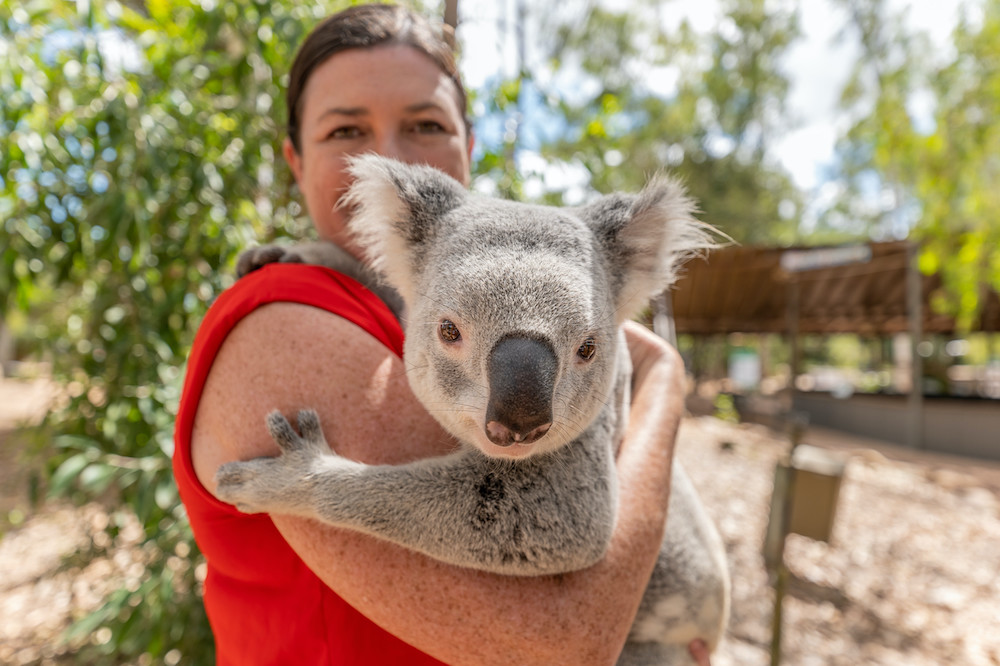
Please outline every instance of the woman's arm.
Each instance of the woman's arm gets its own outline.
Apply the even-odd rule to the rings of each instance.
[[[554,577],[514,578],[455,568],[375,538],[300,518],[273,515],[275,525],[312,570],[350,604],[395,635],[450,664],[613,664],[625,641],[658,552],[664,529],[674,439],[681,414],[683,369],[675,352],[637,325],[627,330],[637,380],[630,423],[619,457],[620,509],[614,537],[604,560],[586,570]],[[265,414],[277,407],[288,415],[301,408],[317,408],[326,433],[340,454],[369,463],[398,463],[445,452],[454,445],[413,397],[406,382],[404,365],[396,356],[353,324],[315,308],[291,304],[274,304],[257,310],[236,327],[222,347],[208,379],[196,419],[193,441],[194,467],[203,484],[214,492],[213,476],[220,463],[279,453],[263,427]]]

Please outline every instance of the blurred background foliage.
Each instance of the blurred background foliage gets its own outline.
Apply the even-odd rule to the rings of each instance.
[[[58,405],[32,435],[45,464],[44,492],[51,497],[104,501],[112,510],[110,544],[133,514],[143,527],[144,577],[77,624],[68,637],[80,663],[213,663],[211,638],[200,602],[200,560],[171,477],[172,431],[186,353],[207,306],[230,283],[235,255],[248,244],[310,233],[279,150],[285,124],[283,89],[295,47],[317,20],[351,2],[103,0],[33,0],[0,4],[0,324],[15,332],[19,356],[45,360],[63,391]],[[479,136],[475,187],[510,197],[573,204],[595,192],[638,189],[657,169],[670,168],[685,179],[709,221],[741,243],[789,244],[910,232],[925,242],[920,267],[944,272],[952,290],[946,304],[971,322],[983,283],[1000,287],[1000,71],[1000,0],[984,0],[982,21],[960,23],[951,60],[928,62],[918,36],[903,33],[884,0],[839,0],[863,49],[842,103],[856,121],[840,143],[843,195],[808,234],[801,224],[806,196],[767,150],[776,135],[793,123],[784,104],[790,85],[779,61],[800,35],[796,2],[720,0],[724,19],[706,36],[684,23],[667,30],[671,2],[633,0],[626,13],[589,0],[563,3],[518,3],[521,46],[515,67],[472,92]],[[933,128],[917,124],[906,103],[917,90],[935,97]],[[586,192],[545,178],[554,167],[585,173]],[[540,55],[528,59],[524,43],[526,26],[536,26]],[[873,190],[892,193],[891,206],[861,206]],[[430,0],[416,8],[440,16],[444,4]],[[676,70],[676,86],[653,85]],[[538,159],[530,165],[522,159],[527,144]]]
[[[143,656],[188,664],[213,663],[212,642],[199,598],[198,556],[170,471],[173,425],[187,350],[208,304],[231,280],[234,255],[253,240],[306,232],[307,224],[292,196],[279,151],[283,122],[283,77],[305,29],[344,3],[240,2],[39,2],[4,4],[0,10],[0,178],[0,313],[26,312],[18,338],[49,363],[65,393],[33,438],[46,457],[47,495],[82,500],[99,498],[118,508],[108,528],[114,538],[132,511],[143,526],[146,573],[135,587],[112,595],[100,611],[82,620],[69,637],[79,641],[78,663],[128,662]]]
[[[786,172],[767,153],[768,142],[785,121],[784,100],[789,82],[779,67],[780,57],[799,34],[795,8],[759,0],[723,0],[724,19],[708,38],[695,33],[685,21],[673,34],[663,29],[673,3],[652,0],[632,0],[627,12],[608,9],[595,1],[521,7],[519,40],[529,28],[538,36],[531,53],[521,44],[515,76],[502,79],[492,88],[486,115],[500,114],[504,118],[503,149],[485,153],[478,170],[491,176],[502,196],[525,198],[524,180],[532,174],[514,159],[517,149],[525,145],[539,152],[545,162],[535,172],[549,170],[554,163],[585,171],[588,187],[597,192],[636,191],[658,170],[668,169],[681,176],[701,208],[704,218],[739,242],[788,244],[798,240],[798,221],[804,198]],[[554,204],[578,203],[565,186],[547,186],[539,198]],[[672,68],[680,69],[675,92],[668,93],[651,81],[667,79]],[[538,125],[533,116],[541,116],[553,130],[540,137],[523,137]]]
[[[988,286],[1000,292],[1000,155],[1000,0],[983,0],[961,15],[952,36],[952,52],[943,54],[931,46],[925,36],[904,31],[904,14],[885,0],[836,0],[851,16],[846,29],[856,35],[862,51],[842,96],[842,106],[856,119],[839,144],[844,191],[838,203],[825,214],[832,227],[855,224],[865,233],[878,236],[907,234],[923,244],[918,264],[924,273],[941,273],[946,289],[935,299],[935,308],[957,317],[960,328],[971,327]],[[871,191],[881,191],[883,206],[871,206]],[[929,107],[929,119],[914,110],[921,102]]]
[[[640,2],[627,15],[596,8],[581,21],[567,22],[563,12],[546,17],[544,32],[558,35],[547,56],[553,68],[574,60],[594,82],[595,95],[561,101],[559,112],[568,120],[571,131],[544,150],[545,154],[582,163],[590,173],[593,187],[601,192],[639,189],[651,174],[666,167],[682,176],[707,220],[741,243],[790,243],[797,240],[797,222],[803,199],[788,174],[767,155],[767,144],[785,118],[783,102],[789,82],[777,65],[784,51],[799,34],[795,10],[757,0],[723,0],[723,20],[706,41],[683,22],[675,34],[665,34],[661,27],[671,5],[654,1]],[[650,72],[681,64],[676,94],[668,97],[649,87]]]

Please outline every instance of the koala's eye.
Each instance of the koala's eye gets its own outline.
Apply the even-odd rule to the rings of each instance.
[[[439,337],[445,342],[451,343],[459,341],[461,338],[461,334],[457,326],[449,320],[443,320],[439,326]]]
[[[592,359],[596,352],[596,343],[593,337],[587,337],[583,342],[577,351],[577,356],[583,360],[588,361]]]

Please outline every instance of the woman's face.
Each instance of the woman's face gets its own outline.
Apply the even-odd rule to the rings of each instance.
[[[345,212],[336,205],[350,184],[345,161],[350,156],[372,152],[410,163],[422,163],[438,168],[468,186],[472,139],[467,134],[454,83],[430,58],[410,46],[393,45],[364,49],[353,49],[337,53],[312,71],[303,94],[300,123],[300,151],[296,152],[290,140],[285,140],[284,153],[303,195],[307,209],[320,236],[352,251],[354,247],[344,229]]]

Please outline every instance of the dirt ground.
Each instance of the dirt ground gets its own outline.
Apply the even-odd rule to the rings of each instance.
[[[792,576],[784,606],[782,663],[807,666],[873,664],[919,666],[1000,664],[1000,465],[918,453],[811,428],[803,441],[840,452],[848,460],[831,544],[791,535],[784,554]],[[141,571],[127,537],[109,558],[87,563],[78,554],[109,519],[103,507],[46,506],[34,512],[28,507],[25,468],[15,434],[18,421],[36,416],[46,388],[7,380],[0,382],[0,619],[0,664],[40,664],[73,663],[56,639],[72,618],[96,607],[105,592],[136,580]],[[678,454],[697,485],[726,542],[733,579],[733,611],[727,639],[712,661],[717,666],[770,664],[771,621],[775,598],[761,555],[776,462],[789,445],[783,436],[761,426],[729,424],[707,416],[685,419]]]

